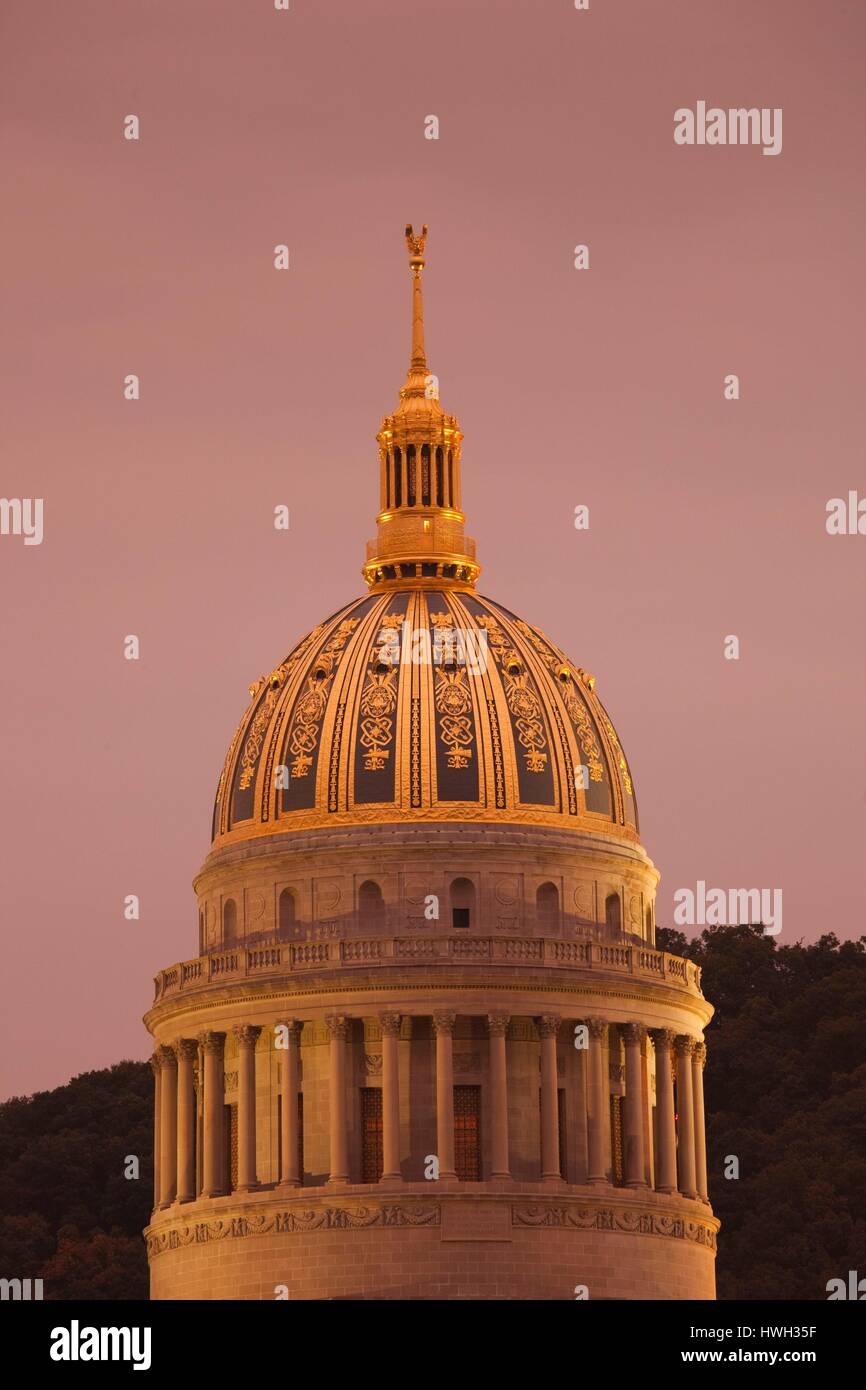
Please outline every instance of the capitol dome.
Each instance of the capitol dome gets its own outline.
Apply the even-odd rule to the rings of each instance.
[[[257,836],[322,827],[452,820],[554,826],[563,830],[598,831],[635,843],[639,824],[631,775],[620,741],[594,689],[595,680],[536,628],[475,591],[478,574],[474,541],[465,536],[461,497],[461,433],[457,419],[443,411],[425,353],[421,280],[423,240],[408,231],[413,275],[412,355],[396,412],[384,419],[378,433],[380,476],[378,538],[369,544],[363,572],[370,594],[346,606],[309,632],[273,671],[250,686],[251,702],[234,736],[219,782],[213,816],[213,841],[218,846]]]
[[[538,629],[477,591],[480,568],[461,508],[461,427],[442,407],[425,352],[421,283],[425,237],[406,230],[413,294],[411,361],[397,407],[378,429],[380,509],[362,569],[368,592],[315,626],[272,671],[256,680],[218,779],[209,852],[196,877],[198,954],[158,971],[145,1023],[154,1037],[155,1112],[154,1210],[147,1234],[152,1298],[340,1298],[573,1298],[576,1279],[596,1298],[713,1298],[716,1221],[709,1206],[703,1102],[704,1028],[712,1016],[696,964],[656,948],[655,897],[659,873],[641,844],[631,769],[591,677]]]
[[[438,579],[428,587],[394,583],[352,603],[313,629],[269,675],[251,686],[251,703],[232,741],[219,784],[214,811],[213,838],[218,846],[256,836],[319,827],[455,820],[551,826],[616,835],[633,843],[637,834],[637,811],[631,776],[619,739],[594,689],[594,679],[535,628],[465,585]]]

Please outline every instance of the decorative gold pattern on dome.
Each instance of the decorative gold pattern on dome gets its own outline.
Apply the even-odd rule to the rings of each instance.
[[[527,638],[560,683],[563,702],[574,725],[591,781],[601,781],[603,776],[602,755],[591,721],[585,708],[573,688],[573,673],[566,658],[542,640],[538,633],[526,622],[518,619],[514,624]]]
[[[518,652],[510,646],[496,618],[491,615],[478,620],[487,632],[489,645],[501,667],[505,683],[507,704],[515,719],[527,769],[535,774],[545,771],[548,755],[546,751],[547,743],[539,700],[531,686],[523,663]]]
[[[447,759],[448,766],[452,768],[465,768],[474,754],[470,745],[474,739],[469,716],[471,709],[471,699],[468,686],[468,676],[465,668],[444,669],[440,667],[435,670],[436,691],[436,708],[441,717],[440,735],[448,750]]]
[[[312,765],[312,756],[317,744],[327,701],[327,697],[336,669],[336,659],[353,631],[358,625],[359,620],[353,618],[342,621],[337,632],[324,647],[307,678],[307,689],[295,707],[289,739],[289,749],[294,759],[290,767],[290,774],[295,777],[306,777]]]
[[[357,601],[320,626],[314,642],[308,637],[277,670],[284,673],[281,687],[261,689],[246,713],[223,772],[214,821],[216,844],[293,830],[412,821],[482,821],[600,831],[635,842],[637,835],[620,761],[625,758],[596,697],[578,677],[579,668],[537,631],[489,601],[447,587],[434,592],[419,589],[404,596],[405,615],[388,592]],[[489,644],[486,665],[449,664],[448,630]],[[409,643],[400,642],[404,621],[412,633],[429,628],[433,661],[412,661]],[[235,808],[230,825],[221,809],[226,787],[242,780],[255,794]],[[282,761],[289,765],[290,785],[308,792],[275,793],[273,767]],[[590,768],[590,785],[602,789],[598,794],[575,785],[575,770],[582,762]],[[376,802],[363,779],[386,776],[391,780],[377,783]],[[575,677],[561,680],[563,666]],[[545,783],[544,795],[531,791]]]

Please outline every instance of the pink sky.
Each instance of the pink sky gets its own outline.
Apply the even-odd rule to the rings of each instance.
[[[539,626],[595,675],[634,768],[645,845],[662,872],[657,919],[671,924],[674,890],[697,883],[784,890],[784,941],[864,931],[864,538],[826,535],[826,500],[866,486],[863,453],[864,9],[850,2],[593,0],[586,14],[566,0],[456,0],[411,8],[397,0],[296,0],[281,14],[266,0],[171,4],[10,0],[2,20],[4,168],[3,496],[45,498],[44,544],[0,536],[4,606],[0,741],[5,990],[2,1095],[28,1092],[151,1049],[141,1021],[157,970],[197,951],[192,877],[207,851],[215,780],[252,679],[269,670],[312,625],[361,591],[360,567],[377,505],[376,428],[395,403],[408,361],[410,284],[401,227],[428,221],[427,347],[444,403],[464,428],[463,501],[484,569],[479,587]],[[696,103],[783,108],[783,152],[674,145],[673,111]],[[140,374],[142,400],[122,400],[123,377]],[[289,534],[272,529],[275,504],[291,506]],[[123,921],[127,893],[141,895],[141,922]],[[723,376],[739,373],[742,399],[723,400]],[[141,662],[122,659],[126,633],[141,637]],[[573,270],[573,246],[590,244],[591,270]],[[272,269],[272,247],[290,245],[290,271]],[[141,117],[140,142],[121,138],[127,113]],[[740,662],[723,660],[723,638],[739,635]],[[590,506],[590,531],[573,530],[576,504]],[[423,139],[425,115],[440,118],[439,141]]]

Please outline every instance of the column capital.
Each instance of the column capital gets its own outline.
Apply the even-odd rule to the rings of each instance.
[[[290,1018],[278,1022],[274,1028],[285,1028],[290,1041],[296,1044],[299,1042],[304,1021]],[[287,1050],[281,1047],[280,1051]]]
[[[244,1024],[234,1026],[232,1031],[234,1036],[237,1041],[240,1048],[255,1048],[256,1043],[262,1031],[262,1027],[253,1025]]]
[[[692,1055],[696,1046],[696,1040],[689,1035],[679,1034],[675,1038],[677,1054],[682,1057],[687,1057]]]
[[[621,1025],[622,1032],[626,1044],[633,1045],[642,1045],[647,1035],[647,1028],[642,1023],[632,1021]]]
[[[179,1038],[172,1044],[178,1063],[182,1060],[195,1061],[198,1055],[198,1044],[197,1040],[190,1038]]]
[[[225,1032],[207,1030],[202,1032],[198,1036],[198,1041],[206,1055],[217,1056],[222,1056],[226,1037]]]
[[[607,1031],[609,1025],[607,1020],[596,1017],[585,1019],[585,1021],[591,1036],[596,1039],[601,1039]]]
[[[174,1068],[177,1064],[177,1060],[173,1046],[163,1044],[158,1046],[154,1054],[157,1066],[162,1069]]]
[[[434,1032],[437,1036],[441,1034],[453,1035],[457,1016],[455,1012],[442,1011],[433,1013],[433,1028]]]
[[[673,1029],[667,1028],[651,1028],[649,1032],[655,1046],[670,1049],[673,1045],[675,1041],[676,1035]]]
[[[562,1020],[560,1015],[547,1014],[540,1016],[537,1020],[537,1027],[540,1037],[557,1037]]]
[[[492,1013],[487,1015],[487,1027],[489,1036],[505,1036],[510,1020],[510,1015],[503,1013]]]
[[[701,1068],[705,1067],[707,1055],[706,1043],[702,1041],[698,1041],[695,1045],[694,1050],[694,1059],[700,1064]]]
[[[160,1063],[158,1055],[158,1049],[150,1056],[149,1063],[154,1077],[158,1077],[160,1069]]]
[[[396,1013],[386,1012],[378,1015],[378,1019],[383,1036],[396,1037],[400,1036],[402,1019],[400,1015]]]
[[[330,1033],[332,1040],[339,1040],[344,1041],[348,1040],[350,1033],[351,1020],[348,1016],[342,1015],[331,1015],[325,1018],[326,1025]]]

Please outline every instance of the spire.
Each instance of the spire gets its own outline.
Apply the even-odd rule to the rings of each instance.
[[[412,276],[412,343],[409,369],[396,411],[385,418],[377,436],[380,458],[380,506],[377,541],[368,543],[364,575],[370,588],[453,585],[472,588],[479,572],[472,540],[464,535],[460,485],[461,432],[456,417],[445,414],[439,401],[437,380],[429,373],[425,345],[422,282],[428,225],[417,236],[409,223],[404,230]]]
[[[412,350],[409,373],[409,378],[419,374],[428,375],[424,338],[423,299],[421,276],[425,263],[423,258],[428,228],[425,223],[419,236],[414,236],[411,223],[406,225],[405,235],[410,257],[410,266],[413,276],[412,337]]]

